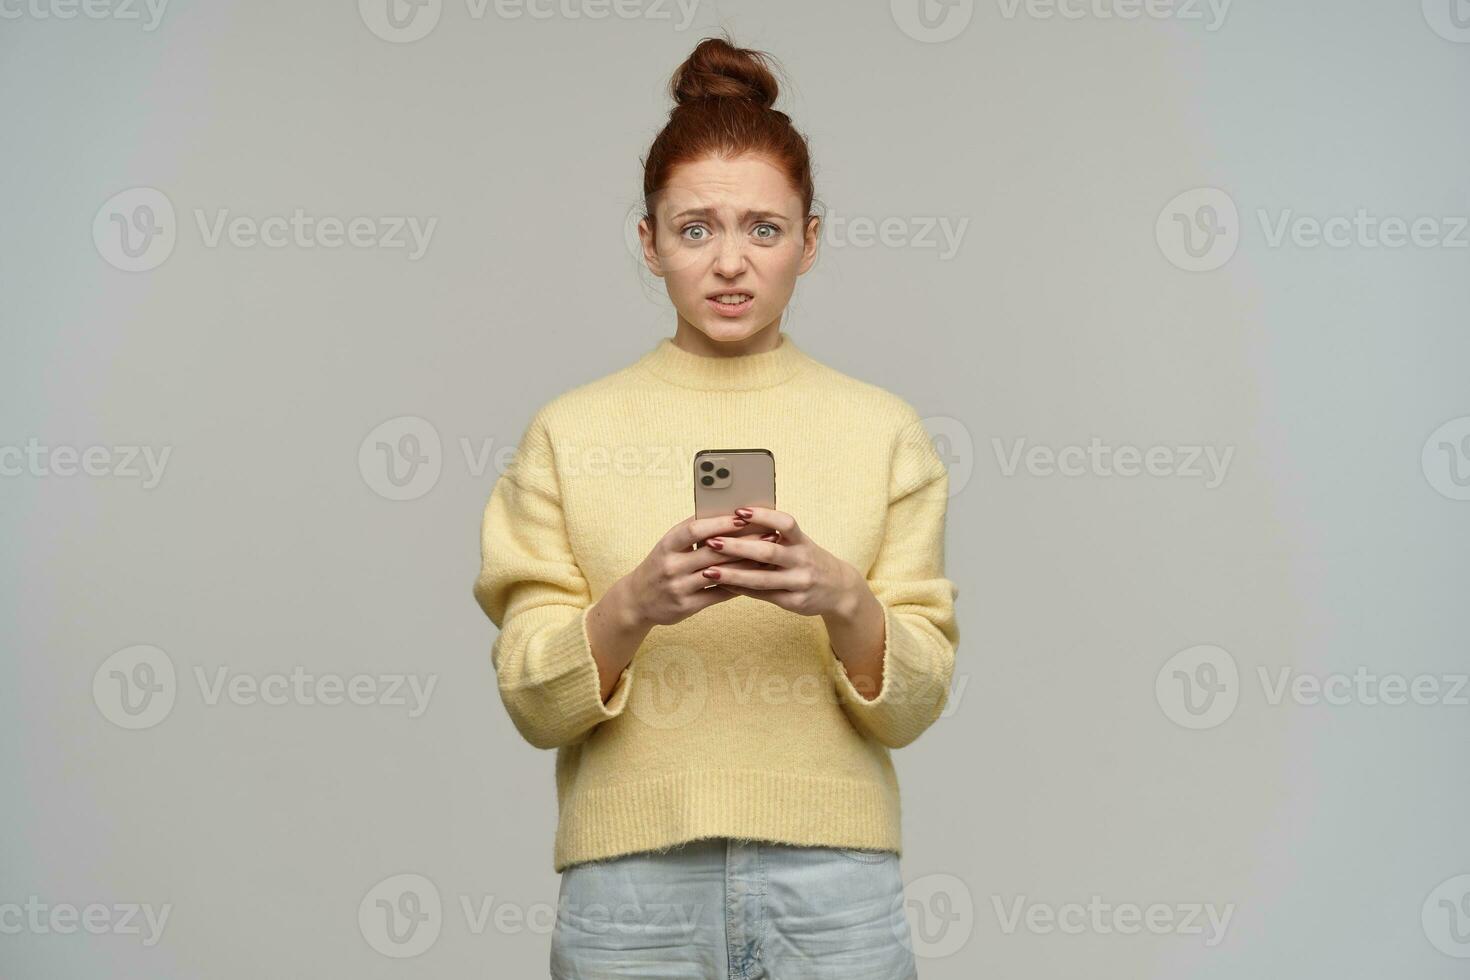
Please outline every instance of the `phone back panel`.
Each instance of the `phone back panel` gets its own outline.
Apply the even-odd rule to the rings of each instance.
[[[701,450],[695,454],[693,462],[694,502],[696,519],[729,514],[739,507],[753,505],[774,509],[776,505],[775,467],[773,453],[763,449],[734,449],[730,450]]]

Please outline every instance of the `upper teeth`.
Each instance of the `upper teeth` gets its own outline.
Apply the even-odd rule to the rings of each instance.
[[[716,297],[717,301],[727,304],[740,304],[751,297],[747,294],[725,294]]]

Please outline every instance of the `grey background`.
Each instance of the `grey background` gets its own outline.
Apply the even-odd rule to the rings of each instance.
[[[1420,453],[1436,428],[1469,415],[1466,248],[1271,245],[1258,215],[1466,216],[1468,40],[1445,28],[1448,5],[1237,2],[1218,25],[1182,16],[1067,17],[990,2],[954,7],[964,29],[942,43],[914,36],[911,4],[700,3],[687,26],[676,6],[632,5],[635,16],[515,18],[445,0],[432,31],[407,44],[378,37],[353,3],[171,2],[154,28],[118,17],[42,17],[38,0],[1,20],[0,444],[169,448],[162,480],[21,470],[2,476],[4,657],[0,664],[0,904],[171,906],[159,943],[125,931],[0,930],[4,977],[543,976],[554,900],[552,756],[520,742],[499,702],[488,658],[494,630],[472,600],[481,512],[498,468],[473,454],[514,445],[533,409],[568,388],[625,365],[674,330],[673,307],[626,247],[642,154],[667,115],[667,76],[711,28],[777,56],[788,74],[780,104],[812,140],[819,202],[831,217],[898,220],[890,245],[837,234],[799,285],[785,327],[813,357],[903,395],[933,422],[954,465],[947,545],[962,631],[951,711],[896,759],[904,794],[904,865],[924,977],[1461,977],[1470,946],[1435,948],[1450,911],[1431,893],[1470,871],[1465,705],[1270,703],[1256,671],[1463,677],[1469,505]],[[207,246],[193,216],[291,214],[438,219],[426,254],[411,261],[403,249]],[[194,672],[418,677],[436,680],[426,712],[388,704],[207,703]],[[1058,449],[1096,438],[1109,445],[1234,447],[1227,477],[1063,475],[1003,467],[1016,439]],[[1232,907],[1226,935],[1006,928],[996,905],[1085,903]],[[137,186],[161,190],[176,209],[176,247],[155,269],[121,272],[93,242],[91,228],[110,197]],[[1155,222],[1178,193],[1220,187],[1239,209],[1238,250],[1220,269],[1186,272],[1155,239]],[[1223,723],[1193,731],[1174,721],[1154,683],[1172,656],[1200,644],[1219,645],[1239,664],[1238,706]],[[358,906],[385,878],[424,875],[444,902],[437,941],[411,959],[376,952],[359,925]],[[176,703],[157,725],[129,731],[110,718],[92,684],[110,656],[138,644],[159,648],[177,669]],[[440,438],[438,479],[408,500],[391,500],[358,450],[380,424],[420,417]],[[957,253],[905,242],[933,218],[967,223]]]

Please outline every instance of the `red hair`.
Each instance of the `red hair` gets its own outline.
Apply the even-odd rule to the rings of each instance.
[[[793,127],[789,115],[772,107],[777,98],[778,86],[769,54],[737,47],[727,37],[705,37],[673,74],[669,89],[676,103],[664,128],[655,138],[643,163],[645,216],[656,233],[653,199],[666,185],[677,167],[712,156],[726,158],[746,153],[760,154],[781,169],[802,201],[803,218],[811,216],[814,191],[807,139]]]

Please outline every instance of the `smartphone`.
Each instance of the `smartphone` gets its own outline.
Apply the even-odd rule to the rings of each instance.
[[[776,487],[774,455],[767,449],[727,449],[723,450],[701,450],[693,457],[693,477],[695,518],[705,518],[728,514],[743,506],[776,507]],[[768,532],[769,528],[753,524],[729,536],[757,536]],[[696,547],[702,547],[704,542],[696,542]]]

